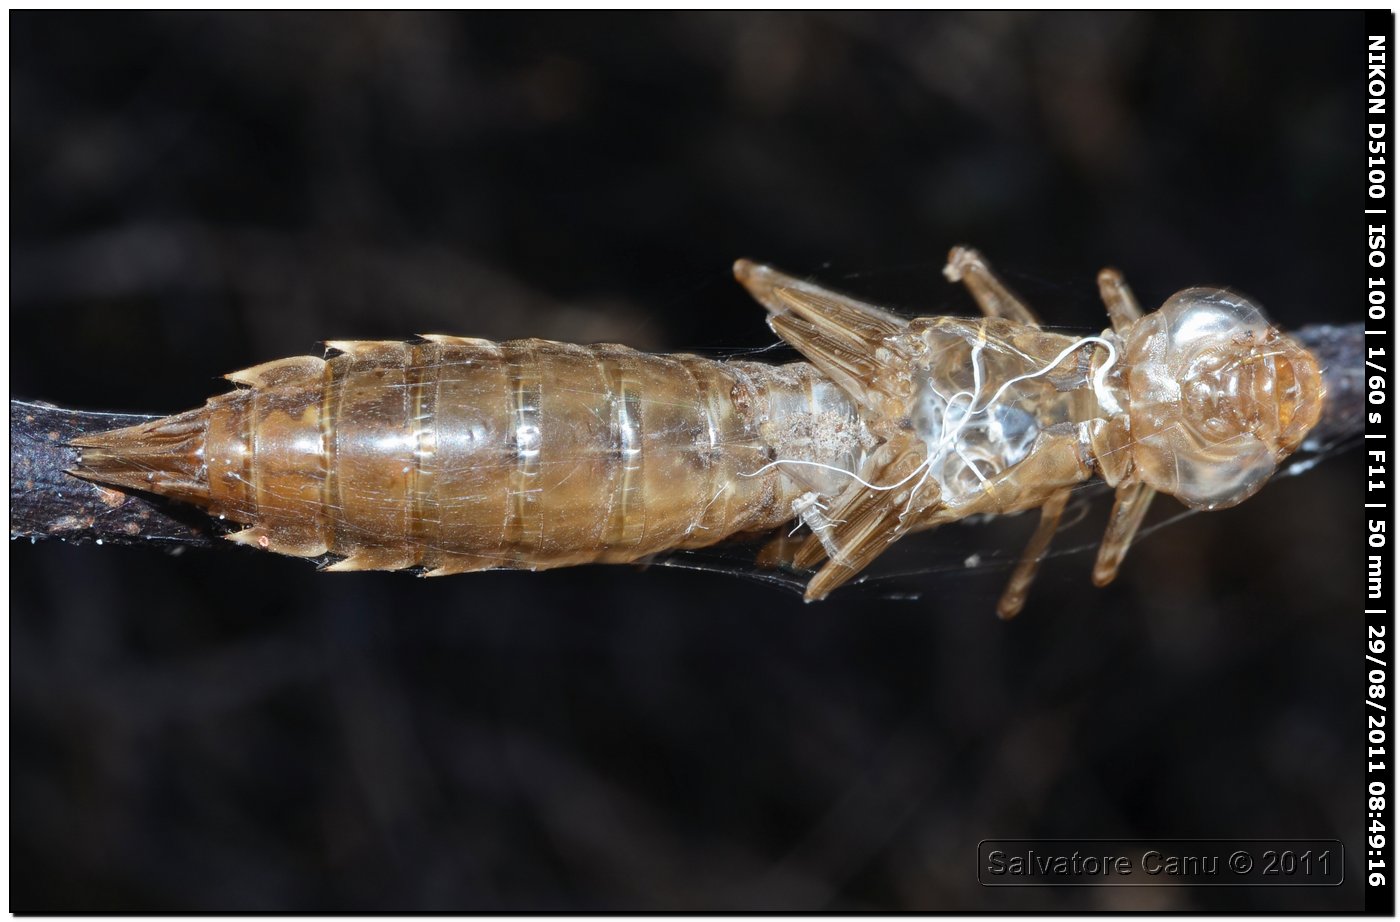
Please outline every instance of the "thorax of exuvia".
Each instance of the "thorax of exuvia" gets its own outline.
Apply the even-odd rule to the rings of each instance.
[[[927,448],[931,475],[939,480],[945,504],[956,505],[1029,457],[1043,437],[1080,429],[1086,435],[1106,429],[1126,430],[1127,391],[1121,344],[1111,332],[1091,337],[1073,337],[1005,322],[938,318],[918,333],[927,347],[915,371],[910,423]]]

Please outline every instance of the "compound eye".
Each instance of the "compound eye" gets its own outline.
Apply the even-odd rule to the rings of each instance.
[[[1271,332],[1271,326],[1260,308],[1244,296],[1222,289],[1190,288],[1173,295],[1158,312],[1172,353],[1182,355],[1194,355],[1201,351],[1227,348],[1232,352],[1247,351],[1252,343],[1263,342]]]
[[[1177,426],[1145,436],[1134,446],[1139,474],[1146,483],[1163,492],[1174,496],[1189,507],[1205,510],[1221,508],[1237,504],[1255,493],[1276,469],[1273,454],[1262,442],[1248,435],[1227,434],[1213,445],[1201,443],[1199,431]]]
[[[1175,494],[1183,503],[1194,508],[1210,510],[1235,505],[1257,492],[1274,472],[1276,466],[1273,453],[1257,440],[1251,438],[1238,440],[1233,451],[1211,457],[1186,453],[1179,460],[1180,480]]]

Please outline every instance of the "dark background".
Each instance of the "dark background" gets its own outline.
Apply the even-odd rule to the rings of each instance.
[[[611,567],[419,580],[400,574],[321,575],[304,562],[243,551],[11,546],[11,909],[24,910],[1359,908],[1362,872],[1361,452],[1352,451],[1271,486],[1239,508],[1176,522],[1134,548],[1116,585],[1093,590],[1091,549],[1050,560],[1021,619],[999,623],[992,606],[1033,522],[1028,517],[908,539],[884,568],[946,571],[877,581],[809,607],[792,591],[717,573]],[[1093,332],[1106,324],[1092,279],[1102,264],[1119,265],[1147,305],[1191,284],[1225,283],[1253,295],[1284,325],[1359,319],[1365,34],[1361,15],[955,14],[919,15],[11,15],[11,393],[89,408],[173,413],[225,388],[216,375],[338,338],[403,337],[418,332],[596,341],[723,355],[770,344],[761,311],[728,276],[734,257],[751,256],[911,313],[971,312],[970,300],[939,277],[950,244],[978,245],[1050,323]],[[1019,836],[1337,837],[1347,841],[1346,885],[1336,889],[981,889],[974,878],[977,840]],[[1109,508],[1102,495],[1060,547],[1093,546]],[[994,564],[962,571],[973,552]]]

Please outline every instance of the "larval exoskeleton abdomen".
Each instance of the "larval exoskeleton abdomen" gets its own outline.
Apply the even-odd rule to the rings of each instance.
[[[419,342],[331,342],[331,358],[301,357],[273,362],[233,375],[243,389],[214,398],[203,408],[83,440],[84,473],[104,482],[176,496],[248,527],[232,536],[240,542],[296,556],[344,558],[333,569],[419,569],[438,574],[499,567],[543,568],[589,562],[626,562],[672,549],[710,545],[738,534],[767,531],[793,518],[793,504],[810,491],[837,493],[862,461],[868,440],[849,397],[804,362],[780,366],[639,353],[616,345],[578,346],[533,339],[503,343],[434,335]]]

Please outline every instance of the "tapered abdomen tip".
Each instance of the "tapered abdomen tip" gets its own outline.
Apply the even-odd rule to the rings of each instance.
[[[203,458],[203,448],[207,422],[205,408],[157,419],[129,427],[81,436],[70,443],[79,451],[77,468],[69,472],[81,478],[122,489],[145,491],[199,504],[207,503],[209,494]]]

